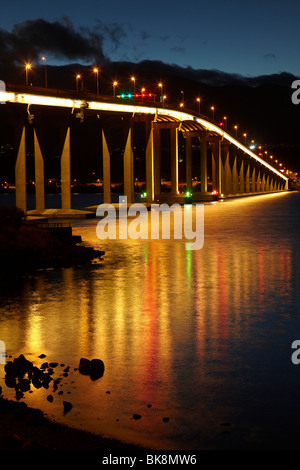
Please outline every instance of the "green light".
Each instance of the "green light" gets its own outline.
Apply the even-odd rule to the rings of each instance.
[[[130,94],[128,94],[128,98],[132,98],[132,95]]]
[[[125,98],[125,94],[121,94],[121,98]]]
[[[191,195],[189,191],[187,191],[186,196],[189,197]]]

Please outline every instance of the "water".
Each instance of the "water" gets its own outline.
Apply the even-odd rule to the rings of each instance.
[[[89,267],[79,267],[39,272],[1,290],[0,319],[0,339],[5,342],[7,353],[13,357],[22,353],[38,366],[46,360],[70,365],[70,375],[63,378],[62,395],[54,394],[53,404],[45,399],[52,390],[34,389],[23,398],[28,405],[41,408],[53,419],[77,427],[158,449],[180,449],[299,448],[300,434],[298,427],[300,404],[298,395],[300,367],[291,362],[291,343],[300,337],[300,256],[300,193],[284,193],[205,204],[205,246],[199,251],[186,251],[185,240],[99,240],[96,235],[96,219],[72,221],[73,233],[81,235],[84,243],[106,250],[104,261]],[[94,382],[76,371],[81,357],[103,359],[106,369],[102,378]],[[63,417],[62,400],[72,401],[73,410]],[[5,386],[2,379],[3,394],[11,398],[15,391]],[[57,366],[56,376],[62,375],[63,367]],[[134,412],[143,416],[138,420],[131,419]],[[3,366],[0,366],[0,378],[4,377]],[[46,359],[38,359],[41,353],[46,354]]]

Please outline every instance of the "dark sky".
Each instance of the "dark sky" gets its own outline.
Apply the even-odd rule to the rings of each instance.
[[[108,1],[96,0],[54,0],[47,2],[36,0],[16,0],[6,1],[0,0],[2,11],[0,18],[0,52],[16,62],[31,59],[37,62],[42,55],[47,55],[48,63],[63,64],[77,61],[83,63],[101,62],[104,58],[114,61],[126,60],[136,62],[148,59],[200,69],[212,69],[249,76],[288,72],[300,77],[300,29],[299,25],[300,11],[300,0],[254,0],[247,2],[240,0],[202,2],[198,0],[154,0],[150,2],[115,0]],[[29,56],[32,45],[35,51],[31,57],[22,57],[22,53]],[[85,44],[80,44],[80,39],[84,39]]]

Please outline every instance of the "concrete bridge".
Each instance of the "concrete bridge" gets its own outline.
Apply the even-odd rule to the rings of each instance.
[[[27,212],[26,169],[26,133],[33,132],[34,142],[35,189],[36,197],[36,211],[41,213],[45,210],[44,155],[50,131],[55,125],[58,130],[56,134],[60,147],[61,195],[61,209],[71,211],[71,145],[74,122],[83,122],[87,119],[99,123],[94,138],[99,144],[99,160],[102,154],[103,174],[103,198],[106,203],[111,203],[111,157],[110,144],[114,138],[115,120],[117,115],[124,137],[123,165],[124,185],[124,193],[129,204],[134,202],[134,166],[132,137],[134,126],[138,123],[142,123],[139,132],[144,132],[145,143],[146,193],[145,202],[186,202],[186,195],[179,194],[178,141],[184,142],[185,154],[185,166],[186,194],[192,194],[188,201],[199,202],[221,197],[232,197],[288,190],[288,178],[206,117],[199,114],[170,109],[158,102],[135,101],[121,102],[119,98],[27,86],[7,85],[6,90],[0,92],[0,124],[13,133],[16,151],[15,170],[16,205]],[[168,148],[170,160],[170,192],[161,192],[162,141],[161,136],[162,132],[168,133]],[[200,167],[201,183],[197,191],[192,190],[192,156],[197,159]],[[192,149],[194,141],[198,142],[199,154],[195,156]]]

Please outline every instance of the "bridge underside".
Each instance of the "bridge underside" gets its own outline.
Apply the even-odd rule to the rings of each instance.
[[[118,165],[122,168],[124,193],[129,204],[135,202],[135,164],[136,138],[141,139],[142,133],[145,182],[146,190],[142,200],[148,203],[157,202],[199,202],[224,197],[232,197],[288,190],[288,180],[282,178],[278,171],[252,157],[216,132],[209,130],[196,120],[180,121],[170,116],[147,114],[137,114],[105,112],[97,113],[91,110],[81,110],[70,113],[69,109],[60,109],[34,105],[29,108],[20,104],[16,105],[7,103],[0,111],[0,121],[11,135],[15,150],[15,171],[16,205],[27,212],[27,185],[26,168],[28,157],[28,142],[31,142],[34,165],[34,180],[37,213],[42,213],[45,209],[45,158],[50,144],[54,148],[60,162],[61,188],[61,209],[71,210],[71,178],[72,154],[77,151],[78,142],[85,141],[85,146],[89,146],[93,140],[99,162],[102,166],[103,200],[106,204],[111,202],[111,175]],[[92,130],[88,138],[84,135],[80,141],[80,133],[86,121]],[[113,159],[113,148],[116,144],[116,139],[120,148],[118,162]],[[89,164],[83,159],[80,164],[84,167]],[[168,180],[169,184],[165,184],[164,180]]]

